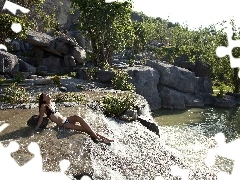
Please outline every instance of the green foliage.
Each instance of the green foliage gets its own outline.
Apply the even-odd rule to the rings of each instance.
[[[85,71],[87,75],[89,80],[92,81],[94,80],[94,76],[96,75],[96,68],[94,67],[88,67]]]
[[[51,78],[52,82],[57,86],[59,87],[61,84],[61,80],[60,82],[61,78],[61,77],[56,75],[52,77]]]
[[[135,96],[130,93],[124,94],[119,93],[119,94],[108,93],[108,94],[101,99],[101,101],[100,101],[103,106],[103,111],[106,116],[115,117],[121,116],[125,111],[134,107],[135,99],[136,99]]]
[[[111,66],[112,56],[114,51],[120,51],[124,49],[126,45],[132,45],[134,36],[132,24],[130,17],[132,9],[132,0],[127,0],[123,3],[115,1],[111,3],[105,3],[105,0],[71,0],[71,6],[75,9],[80,13],[78,21],[81,23],[79,29],[85,36],[85,37],[90,39],[92,44],[93,52],[92,59],[95,65],[100,66],[102,62],[108,62]]]
[[[15,3],[31,10],[28,14],[20,13],[15,16],[6,10],[5,10],[1,13],[0,14],[0,25],[1,29],[0,38],[0,44],[5,42],[6,38],[15,39],[17,38],[22,39],[26,38],[26,32],[30,29],[35,29],[35,30],[40,26],[44,27],[45,29],[46,30],[55,29],[57,22],[54,13],[50,14],[45,13],[43,10],[43,4],[45,0],[36,0],[34,1],[30,0],[12,0],[11,2]],[[20,33],[16,33],[11,30],[11,27],[12,23],[20,23],[22,27],[22,31]]]
[[[70,72],[70,75],[68,76],[73,77],[77,77],[77,72]]]
[[[146,45],[147,42],[146,37],[147,37],[146,34],[146,30],[144,24],[141,22],[133,22],[134,33],[135,37],[134,40],[133,49],[134,53],[138,53],[143,50],[145,45]]]
[[[76,87],[81,90],[83,89],[83,85],[81,84],[77,84]]]
[[[72,92],[67,92],[65,93],[59,93],[53,94],[53,97],[57,103],[64,102],[79,102],[83,104],[86,104],[87,101],[84,95],[79,94]]]
[[[219,87],[219,91],[218,91],[216,96],[220,98],[224,97],[225,93],[224,88],[225,87],[221,86]]]
[[[135,86],[131,83],[129,81],[131,78],[126,71],[122,70],[117,70],[115,73],[115,74],[111,82],[112,82],[112,84],[113,88],[118,90],[129,91],[134,92],[135,90]]]
[[[19,71],[15,72],[13,74],[14,83],[15,82],[19,83],[24,81],[25,78],[23,74]]]
[[[142,58],[141,57],[140,62],[142,65],[146,65],[147,61],[147,59],[146,58]]]
[[[4,88],[4,95],[1,99],[1,101],[6,103],[15,104],[28,103],[30,101],[30,97],[29,93],[27,93],[25,88],[24,87],[20,87],[15,84],[17,83],[13,83],[8,86],[9,87]]]
[[[110,70],[111,68],[110,64],[107,62],[103,63],[100,64],[102,64],[101,67],[102,70]]]
[[[133,59],[129,59],[127,63],[129,67],[133,67],[135,63],[135,60]]]

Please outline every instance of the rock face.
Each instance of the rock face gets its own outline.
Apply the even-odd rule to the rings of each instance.
[[[194,74],[194,73],[186,69],[171,65],[166,63],[154,60],[152,61],[147,61],[147,65],[155,69],[156,69],[160,76],[158,86],[157,84],[159,96],[161,99],[161,107],[165,108],[178,109],[183,109],[187,107],[200,107],[204,105],[203,99],[199,94],[200,90],[199,92],[200,87],[199,86],[198,79]]]
[[[135,85],[136,89],[136,93],[142,95],[147,100],[150,105],[151,109],[157,109],[161,108],[161,100],[158,94],[157,84],[159,83],[159,73],[154,69],[150,67],[144,66],[133,66],[135,67],[130,67],[125,70],[129,73],[128,74],[132,77],[132,83]]]
[[[0,52],[0,73],[10,73],[15,72],[19,70],[19,66],[17,56],[14,55],[7,52],[1,51]]]
[[[22,58],[27,61],[25,62],[29,62],[38,66],[43,66],[47,67],[46,71],[50,73],[68,73],[72,71],[72,68],[76,66],[84,63],[86,58],[86,53],[84,49],[78,45],[78,44],[75,40],[71,38],[66,35],[63,35],[59,37],[52,37],[44,33],[40,33],[33,31],[29,31],[27,37],[28,38],[24,41],[32,45],[34,50],[33,51],[33,56],[36,57],[30,60],[26,60],[26,58]]]

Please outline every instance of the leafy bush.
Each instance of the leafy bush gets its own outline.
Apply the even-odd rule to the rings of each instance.
[[[127,63],[129,67],[133,67],[135,63],[135,60],[133,59],[129,59]]]
[[[56,102],[80,102],[84,104],[88,101],[86,99],[83,95],[74,93],[72,92],[67,92],[65,93],[58,93],[53,95],[53,99],[54,98]]]
[[[103,111],[106,116],[115,117],[121,116],[125,111],[134,107],[134,103],[136,98],[135,97],[135,96],[130,93],[125,94],[118,94],[108,93],[107,95],[102,97],[101,101],[100,101],[103,106]]]
[[[2,102],[4,102],[12,104],[28,103],[30,101],[30,97],[29,93],[27,93],[25,88],[23,87],[16,86],[16,83],[13,83],[9,85],[9,87],[4,88],[4,94],[5,94],[1,99]]]
[[[140,62],[142,65],[146,65],[147,61],[147,59],[146,58],[142,58],[141,57]]]
[[[219,92],[215,95],[220,98],[224,97],[225,93],[225,91],[223,86],[219,86]]]
[[[134,92],[135,90],[135,86],[131,83],[128,81],[132,78],[128,75],[128,73],[122,70],[117,70],[115,73],[115,74],[111,82],[112,82],[112,84],[113,88],[118,90],[129,91]]]
[[[19,71],[15,72],[14,71],[13,76],[14,82],[20,83],[20,82],[24,81],[25,78],[23,74]]]
[[[94,80],[94,77],[96,73],[96,69],[94,67],[90,67],[85,70],[85,71],[87,75],[89,80],[91,81]]]
[[[54,82],[53,83],[59,87],[61,84],[60,79],[61,81],[61,77],[56,75],[54,76],[50,79]]]

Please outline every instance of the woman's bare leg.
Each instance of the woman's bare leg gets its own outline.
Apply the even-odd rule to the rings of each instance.
[[[80,116],[75,115],[73,116],[68,117],[68,120],[72,123],[63,125],[67,128],[68,128],[67,125],[68,126],[72,126],[70,127],[69,128],[82,131],[86,132],[87,133],[93,138],[100,141],[102,140],[106,140],[110,142],[113,142],[113,140],[111,140],[105,137],[100,135],[100,134],[94,132],[89,126]],[[81,126],[75,125],[76,122],[79,122]],[[74,123],[74,126],[73,126],[69,124]]]

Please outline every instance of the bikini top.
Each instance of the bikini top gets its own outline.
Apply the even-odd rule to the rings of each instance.
[[[52,110],[54,109],[48,108],[50,107],[46,105],[46,109],[47,113],[46,112],[48,119],[51,114],[54,114],[59,111],[57,109],[55,106],[55,111]]]

